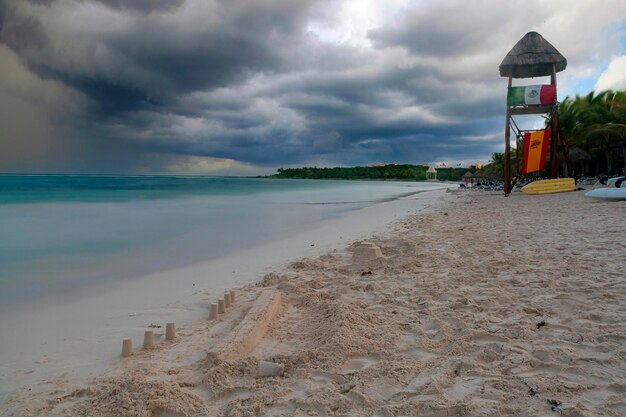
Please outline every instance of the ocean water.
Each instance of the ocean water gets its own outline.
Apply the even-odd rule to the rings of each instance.
[[[98,285],[215,258],[314,228],[321,223],[343,213],[442,186],[435,184],[400,182],[330,181],[170,176],[92,176],[2,175],[0,179],[0,304],[0,310],[40,298],[76,292]]]

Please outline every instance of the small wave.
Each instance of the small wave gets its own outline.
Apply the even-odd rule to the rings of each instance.
[[[375,204],[394,201],[400,199],[408,197],[425,192],[431,191],[433,190],[418,190],[420,191],[415,191],[404,193],[389,197],[384,197],[376,199],[368,200],[337,201],[321,202],[276,202],[272,204],[298,205],[336,205],[359,204]]]

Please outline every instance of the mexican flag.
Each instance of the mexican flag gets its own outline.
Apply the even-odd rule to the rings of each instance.
[[[551,130],[549,129],[532,132],[524,132],[524,148],[522,170],[522,174],[526,174],[531,172],[540,171],[545,168],[548,145],[551,135]]]
[[[552,85],[528,85],[530,86],[509,87],[508,92],[508,106],[530,105],[553,104],[556,100],[556,86]]]

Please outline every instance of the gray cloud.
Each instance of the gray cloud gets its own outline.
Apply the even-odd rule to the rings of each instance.
[[[102,1],[90,5],[85,1],[76,4],[62,1],[53,2],[48,7],[28,8],[16,1],[9,7],[0,36],[0,40],[23,57],[30,68],[43,77],[58,79],[94,98],[97,104],[102,104],[105,113],[143,108],[156,108],[169,105],[181,94],[193,91],[206,90],[242,81],[256,71],[274,71],[290,64],[280,52],[287,47],[290,37],[299,35],[302,17],[306,10],[306,2],[279,1],[258,3],[220,2],[195,2],[195,7],[181,10],[179,14],[161,13],[140,14],[126,13],[126,4],[142,7],[153,2]],[[195,8],[207,14],[208,19],[193,15]],[[100,4],[116,8],[103,10]],[[163,12],[157,7],[151,11]],[[160,5],[172,2],[156,2]]]
[[[450,57],[456,58],[479,55],[490,52],[495,49],[502,54],[501,60],[511,46],[525,33],[544,25],[562,4],[547,5],[539,0],[499,2],[495,1],[482,1],[468,2],[464,0],[446,0],[448,1],[425,2],[420,6],[409,8],[398,20],[387,26],[371,30],[368,35],[376,47],[402,46],[417,55],[441,58]]]
[[[113,9],[126,11],[147,13],[152,12],[170,12],[181,6],[185,0],[77,0],[77,2],[92,2],[101,4]],[[62,1],[63,0],[23,0],[36,5],[51,6]]]
[[[328,39],[310,27],[336,28],[341,0],[202,1],[198,0],[146,1],[116,0],[6,0],[0,7],[0,43],[11,49],[42,92],[53,85],[64,90],[59,99],[49,106],[37,104],[37,92],[20,92],[20,97],[47,118],[50,128],[43,131],[71,131],[72,146],[84,151],[65,161],[68,169],[89,167],[85,161],[109,161],[113,169],[130,173],[140,165],[145,172],[148,159],[164,164],[169,158],[142,158],[148,154],[175,155],[177,167],[210,165],[197,158],[186,164],[180,157],[209,157],[267,166],[303,164],[363,164],[382,159],[416,163],[438,159],[483,159],[502,146],[504,82],[497,74],[497,66],[510,47],[528,30],[538,30],[568,57],[570,80],[590,73],[588,55],[593,53],[600,64],[619,49],[619,33],[610,26],[625,18],[619,1],[609,0],[601,10],[588,1],[567,8],[565,0],[543,7],[545,13],[538,19],[539,3],[450,1],[410,3],[356,44]],[[15,100],[16,91],[0,96],[0,104]],[[56,111],[67,103],[75,103],[72,112]],[[50,143],[63,140],[38,130]],[[58,148],[51,146],[50,159]]]
[[[0,172],[31,172],[35,173],[56,172],[77,172],[92,173],[127,172],[129,166],[133,165],[145,151],[140,143],[125,141],[110,137],[105,137],[89,123],[85,122],[84,108],[88,99],[81,94],[54,80],[43,80],[25,69],[21,64],[16,54],[4,46],[0,44],[0,127]]]
[[[184,0],[97,0],[97,2],[104,4],[112,8],[122,10],[127,10],[144,12],[163,11],[172,11],[179,7],[183,4]],[[51,0],[44,0],[49,1]]]
[[[34,49],[42,49],[46,47],[46,37],[41,22],[35,18],[30,16],[20,17],[15,18],[17,14],[14,9],[6,8],[0,6],[0,18],[2,18],[1,32],[2,42],[18,53],[24,53]]]

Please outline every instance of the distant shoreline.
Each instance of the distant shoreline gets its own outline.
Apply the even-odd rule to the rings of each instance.
[[[200,175],[160,174],[76,174],[22,173],[0,173],[0,177],[9,177],[13,176],[32,177],[52,176],[57,177],[89,177],[112,178],[149,178],[154,177],[177,178],[217,178],[262,179],[274,180],[278,179],[283,180],[306,180],[359,181],[382,182],[411,182],[449,184],[449,183],[456,184],[461,180],[425,180],[406,178],[344,178],[340,177],[324,178],[296,178],[280,177],[275,174],[271,175],[246,176],[234,175]]]
[[[258,176],[215,175],[189,175],[167,174],[146,175],[132,174],[48,174],[0,173],[0,177],[21,176],[39,177],[44,176],[67,177],[93,177],[116,178],[151,177],[167,177],[190,178],[231,178],[254,179],[262,179],[305,180],[335,180],[366,181],[396,181],[419,182],[426,182],[445,183],[445,181],[434,180],[421,180],[397,178],[380,179],[356,178],[290,178],[278,177],[274,175]]]
[[[311,167],[289,168],[279,168],[276,174],[272,175],[273,178],[288,179],[324,179],[347,180],[398,180],[418,182],[436,181],[461,181],[466,173],[469,172],[473,174],[477,172],[476,167],[444,167],[434,170],[430,167],[422,165],[401,164],[391,164],[387,165],[362,166],[348,167]]]

